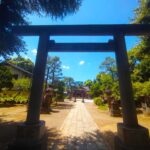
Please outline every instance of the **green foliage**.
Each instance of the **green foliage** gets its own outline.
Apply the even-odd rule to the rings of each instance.
[[[141,97],[149,97],[150,99],[150,81],[147,81],[143,83],[139,82],[134,82],[133,85],[134,96],[135,100],[137,100]]]
[[[108,56],[100,66],[100,68],[102,68],[106,71],[104,72],[99,72],[101,73],[97,74],[96,79],[92,84],[90,88],[90,94],[94,97],[102,96],[107,98],[108,95],[106,94],[106,90],[110,90],[111,92],[111,96],[114,97],[115,100],[120,100],[119,86],[117,72],[115,61],[113,58],[109,57]]]
[[[24,92],[16,91],[10,90],[12,91],[4,90],[6,91],[1,91],[0,94],[0,103],[7,104],[7,103],[10,104],[24,104],[28,102],[29,92]]]
[[[132,72],[131,76],[133,84],[134,99],[137,100],[138,100],[142,97],[150,97],[150,58],[150,36],[142,36],[144,37],[140,37],[140,42],[133,48],[128,52],[130,66],[131,74]],[[139,0],[139,7],[135,10],[135,14],[134,23],[146,24],[150,24],[150,1],[148,0]]]
[[[150,23],[150,1],[148,0],[139,0],[139,6],[136,10],[135,8],[135,15],[134,22],[137,23],[145,23],[143,24],[148,23]]]
[[[120,95],[119,86],[119,82],[117,81],[112,83],[112,87],[110,88],[112,93],[112,97],[116,100],[120,100]]]
[[[0,90],[3,88],[12,88],[13,86],[12,79],[12,75],[8,68],[2,65],[0,65]]]
[[[46,72],[46,82],[48,82],[52,84],[54,87],[55,82],[59,81],[61,79],[62,75],[61,62],[59,57],[55,56],[56,57],[48,57],[47,61]]]
[[[96,78],[99,82],[100,83],[100,87],[101,91],[104,91],[111,88],[112,87],[113,79],[112,81],[112,76],[109,74],[103,73],[99,73]]]
[[[130,49],[129,55],[130,61],[132,56],[133,58],[134,56],[134,60],[138,63],[135,64],[132,77],[135,82],[144,82],[149,80],[150,78],[150,50],[150,36],[142,36],[144,37],[140,37],[140,41],[131,51]],[[150,24],[150,1],[148,0],[139,0],[139,7],[135,10],[135,14],[134,21],[135,23],[146,24]]]
[[[21,56],[19,56],[17,57],[12,59],[6,60],[10,63],[16,65],[29,72],[32,72],[34,67],[34,66],[33,62],[29,59],[26,59]]]
[[[99,106],[102,105],[103,105],[103,101],[101,97],[95,97],[94,99],[94,103]]]
[[[104,105],[100,105],[98,108],[101,110],[108,110],[108,105],[106,104],[102,104]]]
[[[63,18],[67,15],[76,12],[81,4],[81,0],[65,0],[61,1],[53,0],[29,0],[31,1],[25,0],[1,0],[0,9],[0,56],[7,57],[5,56],[12,55],[14,52],[18,54],[21,52],[25,51],[25,43],[22,41],[21,37],[18,37],[12,33],[11,28],[11,26],[16,25],[28,25],[28,22],[26,16],[32,13],[35,13],[41,16],[50,16],[53,18]]]
[[[103,103],[103,99],[100,97],[95,97],[94,99],[94,103],[97,105],[100,110],[108,110],[108,105]]]
[[[106,73],[110,74],[113,80],[115,80],[117,77],[117,72],[116,63],[115,59],[110,57],[106,57],[104,61],[102,63],[99,68],[102,69],[104,69],[105,73]]]
[[[56,101],[63,101],[65,96],[64,95],[64,89],[65,85],[63,81],[57,81],[54,86],[53,89],[54,87],[55,94],[53,99]]]
[[[147,49],[145,44],[144,43],[143,39],[140,43],[128,52],[129,59],[132,76],[132,80],[136,82],[139,81],[141,82],[148,81],[150,76],[150,54],[148,50],[145,49]]]
[[[68,91],[72,91],[72,90],[74,83],[74,79],[71,77],[64,77],[63,81],[64,81],[65,86],[65,90]]]
[[[29,91],[31,83],[31,79],[27,78],[24,78],[20,79],[15,80],[15,78],[13,81],[14,89],[16,90],[25,91]]]
[[[99,95],[103,93],[102,92],[100,88],[100,85],[98,81],[97,81],[93,82],[93,83],[90,88],[90,95],[91,93],[92,97],[96,97],[101,96]]]
[[[84,82],[84,85],[90,88],[92,85],[92,80],[88,80]]]

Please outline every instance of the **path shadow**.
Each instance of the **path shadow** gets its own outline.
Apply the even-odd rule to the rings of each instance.
[[[7,149],[8,144],[13,142],[16,136],[17,126],[20,122],[9,121],[5,121],[0,118],[0,150],[6,150],[6,147]]]
[[[114,150],[114,143],[115,137],[117,134],[118,133],[114,132],[107,130],[109,131],[102,132],[102,135],[104,139],[105,140],[107,145],[109,149],[110,150]]]
[[[15,107],[17,105],[13,104],[8,104],[0,103],[0,108],[4,108]]]
[[[98,130],[92,132],[85,132],[85,134],[80,136],[65,136],[65,137],[61,135],[61,132],[60,132],[54,128],[50,129],[47,129],[46,140],[45,144],[47,145],[47,149],[42,149],[45,150],[112,150],[105,140],[105,138],[103,134]]]
[[[51,129],[47,128],[46,130],[45,141],[43,144],[42,148],[43,146],[43,149],[41,150],[55,150],[64,149],[64,145],[66,144],[63,143],[63,139],[60,131],[59,131],[55,128],[49,128]]]
[[[58,113],[62,110],[67,109],[71,109],[74,105],[70,103],[64,102],[59,102],[56,104],[51,106],[51,110],[47,111],[42,110],[41,113],[42,114],[48,114],[49,115],[53,113]]]
[[[58,129],[54,128],[47,128],[46,126],[46,133],[43,141],[42,150],[88,150],[86,149],[95,150],[115,150],[113,149],[114,145],[114,141],[115,133],[108,131],[102,133],[98,130],[96,130],[92,132],[85,132],[85,134],[77,137],[75,136],[69,136],[69,135],[64,137],[61,132]],[[6,122],[0,119],[0,150],[5,150],[7,147],[7,145],[13,142],[16,136],[17,126],[20,122],[16,122],[10,121],[11,122]]]
[[[60,109],[71,109],[74,105],[70,103],[61,103],[63,102],[59,103],[55,106],[54,107],[54,108],[59,110]]]

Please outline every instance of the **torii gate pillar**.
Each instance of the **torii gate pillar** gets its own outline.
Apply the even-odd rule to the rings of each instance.
[[[123,119],[123,123],[118,123],[117,126],[117,135],[115,139],[115,150],[148,150],[149,148],[149,134],[148,129],[138,125],[137,115],[136,114],[136,110],[133,98],[132,86],[130,76],[128,58],[126,48],[125,38],[124,35],[120,34],[114,36],[115,48],[116,59],[118,72],[119,80],[119,85],[121,97],[122,109]]]
[[[27,150],[37,150],[46,149],[46,144],[42,144],[45,143],[45,123],[46,122],[38,120],[40,119],[40,108],[42,97],[43,90],[43,86],[45,71],[46,64],[47,58],[47,49],[49,38],[49,36],[48,35],[43,33],[39,38],[39,42],[36,59],[35,65],[33,73],[32,84],[31,89],[30,100],[28,105],[27,116],[26,122],[18,125],[17,128],[17,135],[16,140],[9,150],[22,150],[20,149]]]

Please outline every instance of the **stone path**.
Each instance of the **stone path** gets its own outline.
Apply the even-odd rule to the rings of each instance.
[[[65,147],[62,149],[73,150],[107,150],[107,148],[104,141],[103,140],[98,128],[96,124],[93,120],[89,113],[86,109],[85,105],[80,101],[82,100],[77,100],[77,101],[62,125],[60,129],[63,137],[64,141],[63,140]]]

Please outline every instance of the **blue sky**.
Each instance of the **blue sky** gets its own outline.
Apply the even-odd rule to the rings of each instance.
[[[50,25],[81,24],[125,24],[130,23],[134,15],[133,11],[138,5],[138,0],[83,0],[83,1],[82,5],[77,13],[70,15],[66,17],[62,20],[53,20],[49,17],[40,17],[35,14],[28,16],[27,18],[33,26],[34,25]],[[114,57],[114,53],[49,53],[50,56],[59,56],[62,63],[63,76],[67,76],[72,77],[77,81],[84,81],[88,79],[92,79],[93,80],[96,76],[97,73],[100,72],[99,65],[103,62],[105,58],[109,56]],[[52,39],[56,41],[57,42],[106,42],[110,39],[112,39],[112,37],[73,37],[69,36],[71,37],[49,37]],[[37,45],[38,43],[38,37],[24,37],[25,42],[26,40],[26,44],[27,50],[28,48],[27,54],[21,54],[25,57],[32,59],[32,61],[35,61]],[[129,49],[133,47],[138,41],[139,40],[135,37],[126,37],[127,49]]]

